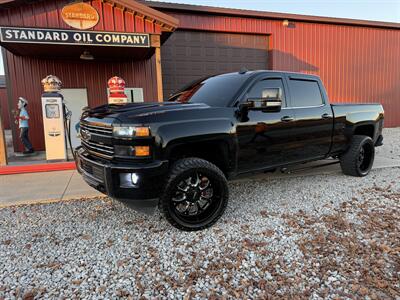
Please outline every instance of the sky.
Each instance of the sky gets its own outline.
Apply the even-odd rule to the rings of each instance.
[[[245,9],[288,13],[346,18],[372,20],[392,22],[396,22],[400,23],[400,0],[166,0],[154,0],[152,1],[183,3],[188,4],[212,6]]]
[[[298,14],[333,17],[359,19],[381,21],[400,23],[400,0],[310,0],[169,0],[165,1],[161,0],[154,1],[182,3],[199,5],[223,7],[255,10]],[[4,74],[4,70],[0,55],[0,74]]]

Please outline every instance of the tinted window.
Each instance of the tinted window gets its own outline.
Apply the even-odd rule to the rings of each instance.
[[[290,91],[292,96],[292,102],[293,107],[316,106],[322,105],[323,101],[319,87],[318,82],[316,81],[304,80],[300,80],[290,79],[289,82]]]
[[[186,87],[182,90],[171,96],[168,101],[186,102],[193,103],[203,103],[211,106],[226,107],[231,102],[249,76],[246,75],[235,73],[233,74],[227,74],[210,77],[204,80],[202,80]]]
[[[283,84],[282,79],[272,78],[268,79],[265,79],[261,80],[254,85],[248,92],[246,96],[246,98],[262,98],[263,92],[264,89],[271,88],[281,88],[282,94],[282,106],[285,106],[285,98]]]

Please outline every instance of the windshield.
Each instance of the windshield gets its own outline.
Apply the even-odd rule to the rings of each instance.
[[[188,86],[174,94],[167,100],[186,103],[203,103],[210,106],[221,107],[227,107],[248,77],[247,75],[235,73],[219,75],[200,80]]]

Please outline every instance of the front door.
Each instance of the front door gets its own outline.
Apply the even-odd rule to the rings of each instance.
[[[79,123],[82,112],[82,108],[89,105],[88,104],[87,92],[86,88],[65,88],[60,91],[64,98],[65,104],[72,113],[71,120],[71,139],[72,147],[75,148],[80,145],[80,138],[78,137],[77,124]]]
[[[241,120],[238,124],[236,129],[239,147],[238,156],[238,173],[269,168],[288,162],[286,155],[295,138],[293,132],[294,120],[294,116],[291,108],[288,108],[287,95],[282,76],[275,73],[272,75],[263,77],[252,85],[247,92],[243,100],[250,98],[261,98],[263,91],[268,88],[280,88],[282,92],[282,111],[276,112],[248,111],[248,120]]]

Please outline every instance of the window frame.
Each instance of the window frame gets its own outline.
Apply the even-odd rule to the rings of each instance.
[[[235,102],[235,106],[246,101],[246,99],[245,95],[258,83],[262,81],[270,79],[281,80],[282,84],[283,96],[284,96],[282,100],[282,109],[290,107],[288,105],[290,96],[288,94],[285,80],[284,76],[282,76],[280,72],[276,74],[262,74],[262,76],[257,76],[249,86],[249,87],[245,89],[241,95],[239,100]]]
[[[293,105],[295,103],[295,99],[292,99],[292,91],[290,83],[290,80],[316,82],[321,96],[322,102],[323,103],[318,105],[298,106],[286,106],[285,108],[297,109],[306,108],[317,108],[326,106],[327,102],[324,92],[324,90],[322,89],[320,80],[318,78],[308,77],[298,76],[288,75],[287,77],[286,75],[286,80],[291,99],[290,103]]]

